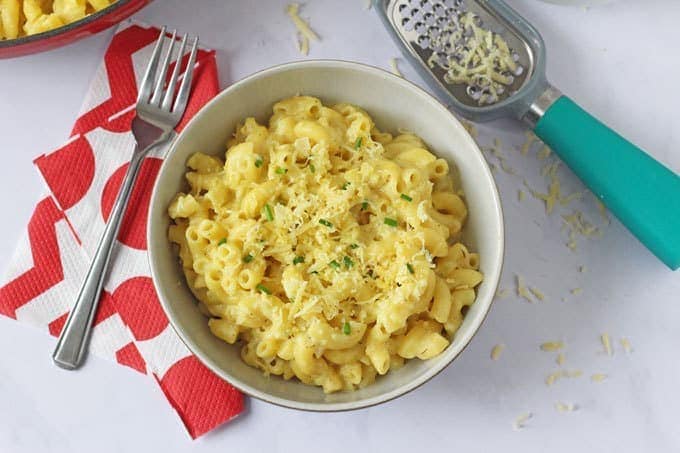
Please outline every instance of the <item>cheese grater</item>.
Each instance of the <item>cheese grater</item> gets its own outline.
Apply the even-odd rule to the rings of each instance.
[[[503,117],[513,117],[524,121],[583,181],[600,200],[660,259],[672,269],[680,268],[680,177],[589,114],[548,82],[545,75],[546,52],[542,38],[535,28],[502,0],[373,0],[376,9],[384,24],[406,57],[439,96],[462,116],[474,121],[487,121]],[[506,51],[486,60],[487,77],[470,64],[470,56],[476,53],[470,43],[479,31],[486,41]],[[461,67],[467,77],[460,77]]]

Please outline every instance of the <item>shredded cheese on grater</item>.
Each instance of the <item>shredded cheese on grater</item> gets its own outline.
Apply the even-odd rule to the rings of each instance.
[[[449,52],[433,52],[426,62],[431,69],[437,66],[446,71],[444,79],[447,83],[467,85],[467,95],[480,105],[497,103],[513,83],[516,76],[523,74],[524,68],[517,63],[518,56],[510,49],[506,41],[498,34],[481,27],[479,17],[470,11],[459,14],[456,21],[442,26],[441,32],[437,37],[431,36],[431,48],[451,48]]]

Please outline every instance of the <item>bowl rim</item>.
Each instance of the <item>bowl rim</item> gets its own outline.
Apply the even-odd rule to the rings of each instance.
[[[82,18],[59,27],[39,33],[19,37],[11,39],[0,40],[0,52],[4,49],[19,48],[41,41],[47,42],[58,36],[65,35],[81,30],[87,29],[88,25],[96,23],[101,19],[118,10],[123,9],[131,5],[138,4],[140,8],[146,4],[150,0],[117,0],[108,6],[98,11],[96,11]]]
[[[290,70],[325,67],[351,69],[390,78],[404,89],[415,91],[424,101],[432,102],[434,107],[446,114],[451,122],[461,127],[481,161],[491,185],[496,226],[499,232],[496,265],[491,275],[485,275],[485,280],[491,284],[490,299],[479,322],[456,354],[446,361],[428,371],[417,379],[408,382],[389,392],[361,400],[345,402],[315,403],[300,402],[275,396],[259,390],[242,381],[231,376],[212,360],[203,354],[200,347],[194,343],[177,325],[171,310],[161,291],[157,290],[159,301],[173,329],[188,350],[215,374],[248,396],[285,408],[315,412],[340,412],[372,407],[395,399],[416,389],[436,376],[446,368],[466,349],[485,321],[494,302],[494,297],[499,284],[504,262],[505,234],[503,211],[499,191],[494,177],[478,145],[463,126],[459,119],[438,99],[411,81],[375,66],[357,62],[335,59],[313,59],[280,64],[257,71],[235,82],[220,92],[200,109],[177,136],[165,154],[164,159],[153,187],[149,206],[149,210],[158,203],[159,193],[159,182],[168,161],[167,157],[176,151],[179,140],[194,121],[198,122],[204,112],[227,97],[233,91],[255,80]],[[154,263],[156,259],[154,249],[150,245],[148,256],[151,275],[155,287],[160,278]],[[147,225],[147,244],[151,244],[154,229],[150,220]]]

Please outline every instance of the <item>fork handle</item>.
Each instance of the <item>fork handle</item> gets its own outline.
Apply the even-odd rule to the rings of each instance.
[[[53,354],[54,363],[60,367],[71,370],[78,368],[84,358],[94,317],[96,313],[100,297],[113,249],[131,193],[142,163],[146,153],[137,148],[134,153],[124,177],[122,185],[112,209],[110,215],[75,304],[70,312]]]
[[[595,194],[643,244],[671,269],[680,268],[680,177],[634,145],[587,113],[565,95],[551,105],[536,125],[535,133],[559,155]]]

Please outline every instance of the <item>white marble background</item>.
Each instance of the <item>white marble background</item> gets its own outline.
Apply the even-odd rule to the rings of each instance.
[[[51,365],[52,338],[2,317],[0,326],[0,452],[237,451],[289,451],[330,452],[435,450],[444,451],[596,451],[600,452],[679,451],[680,445],[676,408],[680,405],[678,348],[680,344],[680,278],[658,262],[616,220],[606,227],[590,195],[548,217],[542,203],[529,196],[521,203],[516,196],[524,178],[540,192],[547,188],[535,148],[525,157],[518,150],[525,139],[521,125],[507,120],[481,127],[479,141],[486,147],[498,136],[506,163],[517,175],[497,171],[507,221],[507,252],[502,288],[514,289],[516,272],[545,293],[546,301],[530,304],[514,295],[498,300],[483,328],[455,364],[417,391],[385,405],[351,413],[317,414],[293,411],[250,400],[248,411],[238,420],[192,443],[157,387],[135,372],[94,358],[80,372],[66,372]],[[623,0],[591,9],[550,5],[534,0],[507,0],[540,29],[548,47],[548,75],[555,85],[676,171],[680,171],[680,122],[677,115],[680,29],[680,3],[674,0]],[[60,144],[67,136],[91,77],[111,34],[107,33],[49,53],[0,62],[0,133],[4,163],[0,168],[0,191],[7,213],[0,223],[0,257],[5,265],[43,187],[31,163],[33,157]],[[292,26],[283,12],[285,1],[158,0],[135,16],[142,20],[200,34],[203,42],[217,48],[222,87],[263,67],[302,58],[296,51]],[[365,10],[363,0],[310,0],[301,11],[324,40],[311,46],[309,58],[341,58],[387,67],[390,58],[400,56],[374,12]],[[579,238],[576,252],[568,250],[560,215],[570,213],[576,207],[604,232],[600,239]],[[548,388],[544,383],[545,376],[556,369],[555,354],[539,351],[540,343],[551,340],[565,341],[566,369],[584,371],[581,378],[561,379]],[[568,170],[559,169],[564,194],[583,188]],[[603,355],[598,336],[607,331],[612,337],[614,356]],[[513,430],[512,422],[525,411],[534,414],[523,430]],[[488,358],[492,346],[503,342],[507,347],[497,362]],[[577,411],[562,414],[553,407],[557,401],[576,404]],[[420,78],[401,60],[404,76],[420,84]],[[627,355],[617,341],[628,337],[634,350]],[[590,381],[592,373],[606,373],[609,379],[598,384]],[[571,295],[572,288],[582,288],[582,295]]]

